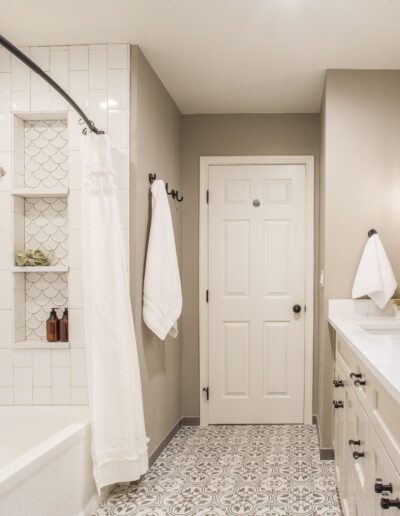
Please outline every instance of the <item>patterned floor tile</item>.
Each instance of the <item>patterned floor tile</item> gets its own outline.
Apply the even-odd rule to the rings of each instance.
[[[219,425],[204,428],[196,427],[182,427],[143,479],[137,484],[117,486],[92,516],[227,516],[231,515],[278,516],[341,516],[341,511],[336,489],[333,462],[320,460],[316,428],[310,425]]]

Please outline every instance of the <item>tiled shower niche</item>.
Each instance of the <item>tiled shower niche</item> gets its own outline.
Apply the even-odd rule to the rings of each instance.
[[[46,321],[52,307],[58,308],[60,317],[64,308],[68,307],[68,139],[66,114],[31,114],[14,116],[14,183],[13,187],[14,209],[14,252],[40,249],[50,260],[50,266],[36,266],[14,267],[15,331],[15,341],[17,346],[30,348],[41,347],[68,347],[65,343],[46,343]]]

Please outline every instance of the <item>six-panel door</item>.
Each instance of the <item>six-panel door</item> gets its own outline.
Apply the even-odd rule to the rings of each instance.
[[[209,216],[209,370],[210,389],[209,423],[302,423],[304,415],[304,348],[305,248],[305,165],[222,165],[209,167],[209,187],[210,193]],[[293,305],[300,305],[300,314],[293,311]]]

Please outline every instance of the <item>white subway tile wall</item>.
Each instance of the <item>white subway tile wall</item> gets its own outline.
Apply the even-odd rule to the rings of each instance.
[[[0,260],[0,405],[86,405],[88,401],[81,284],[81,245],[80,238],[81,181],[79,151],[82,126],[77,115],[57,92],[53,91],[43,80],[5,50],[0,47],[0,165],[7,174],[0,178],[0,246],[2,253]],[[45,113],[67,113],[68,161],[68,224],[69,230],[68,259],[70,270],[68,274],[70,318],[69,329],[70,349],[14,349],[14,341],[23,340],[26,328],[25,299],[25,274],[13,273],[13,233],[15,232],[14,245],[21,245],[16,240],[24,231],[24,199],[12,196],[12,188],[24,188],[25,172],[23,154],[14,151],[24,145],[24,123],[13,114],[34,112]],[[88,114],[98,127],[110,135],[117,185],[120,191],[122,221],[121,230],[128,254],[127,234],[128,222],[129,148],[129,44],[100,44],[63,47],[22,47],[21,49],[56,80]]]

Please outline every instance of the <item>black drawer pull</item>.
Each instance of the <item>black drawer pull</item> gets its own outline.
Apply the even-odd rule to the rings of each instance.
[[[365,453],[364,452],[360,452],[354,451],[353,454],[352,453],[354,459],[356,460],[365,456]]]
[[[361,445],[361,441],[359,440],[355,440],[351,439],[350,441],[349,439],[349,443],[348,441],[349,446],[359,446]]]
[[[343,408],[344,406],[343,401],[338,401],[334,400],[333,403],[335,409],[339,408]]]
[[[383,482],[381,478],[377,478],[374,485],[374,491],[379,494],[383,492],[388,492],[392,493],[393,491],[393,487],[391,483],[387,484],[383,484]]]
[[[366,385],[366,381],[364,380],[360,380],[358,379],[354,381],[354,385],[357,387],[361,386],[365,386]]]
[[[335,379],[333,382],[335,388],[342,387],[344,387],[344,382],[341,380]]]
[[[350,377],[351,379],[358,378],[360,379],[362,376],[362,374],[360,373],[356,373],[352,372],[351,374],[350,372]]]
[[[395,507],[398,509],[400,509],[400,499],[396,497],[395,501],[385,497],[382,497],[381,500],[380,505],[381,503],[381,508],[386,510],[392,508],[390,507]]]

